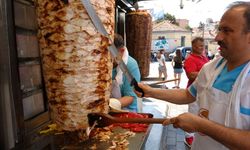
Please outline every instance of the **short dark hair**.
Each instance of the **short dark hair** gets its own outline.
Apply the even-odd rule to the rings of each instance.
[[[196,43],[198,41],[204,42],[204,39],[201,37],[197,37],[192,40],[192,45]]]
[[[160,49],[159,52],[165,52],[165,50],[164,49]]]
[[[123,37],[121,35],[117,34],[115,34],[114,37],[114,46],[115,44],[116,48],[120,48],[125,46],[124,43]]]
[[[246,26],[244,28],[244,32],[250,32],[250,2],[236,1],[238,2],[234,2],[228,6],[228,10],[230,10],[234,8],[241,7],[245,9],[243,15],[244,19],[245,17]]]

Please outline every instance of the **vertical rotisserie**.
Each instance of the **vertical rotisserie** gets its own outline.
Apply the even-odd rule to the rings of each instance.
[[[143,10],[136,10],[138,11],[131,12],[126,14],[126,39],[127,47],[131,56],[137,60],[140,70],[142,78],[144,78],[148,76],[149,75],[150,61],[151,46],[152,36],[152,18],[150,14],[147,11]]]
[[[107,48],[108,46],[108,40],[99,33],[97,32],[80,0],[36,0],[36,9],[38,20],[39,31],[38,36],[43,66],[43,72],[50,109],[54,120],[59,126],[65,130],[72,131],[82,129],[86,129],[88,126],[87,114],[93,112],[108,112],[108,101],[110,96],[111,76],[112,63],[110,54]],[[114,0],[90,0],[102,21],[107,31],[112,37],[114,33]]]

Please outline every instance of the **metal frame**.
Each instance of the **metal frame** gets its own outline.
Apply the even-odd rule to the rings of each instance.
[[[48,107],[47,103],[45,103],[45,108],[47,111],[31,119],[24,121],[23,109],[22,94],[20,87],[19,71],[19,61],[17,56],[16,33],[15,29],[16,29],[14,17],[14,0],[1,0],[0,3],[0,46],[1,44],[0,51],[0,123],[0,149],[24,149],[28,147],[32,142],[39,142],[40,148],[46,146],[43,140],[41,143],[38,138],[34,137],[36,135],[38,130],[46,125],[50,122],[50,115],[48,111]],[[46,102],[46,97],[44,93],[44,98]],[[18,1],[23,2],[22,0]],[[43,89],[45,91],[44,86]]]
[[[18,120],[22,120],[21,116],[15,116],[21,111],[18,106],[17,110],[14,104],[19,103],[17,99],[19,96],[17,88],[19,84],[18,79],[15,75],[18,73],[16,69],[16,59],[13,59],[15,54],[14,50],[15,46],[15,38],[13,34],[14,30],[13,21],[13,14],[12,1],[6,0],[1,0],[0,11],[0,33],[2,34],[0,37],[0,67],[0,96],[1,101],[0,106],[1,115],[0,118],[1,123],[0,125],[0,129],[3,134],[0,134],[1,145],[1,149],[10,149],[14,147],[16,142],[22,139],[21,138],[22,131],[18,131],[17,126],[22,126],[24,125]]]

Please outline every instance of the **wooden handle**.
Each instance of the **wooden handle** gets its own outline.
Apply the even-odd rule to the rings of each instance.
[[[158,84],[170,82],[180,80],[179,78],[175,79],[174,79],[162,81],[149,84],[147,85],[157,85]]]
[[[115,118],[113,121],[117,123],[143,123],[150,124],[154,123],[157,124],[161,124],[167,119],[161,118]]]

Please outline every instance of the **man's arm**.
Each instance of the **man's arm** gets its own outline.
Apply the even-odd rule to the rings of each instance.
[[[169,102],[177,104],[187,104],[195,101],[195,97],[193,97],[187,89],[167,89],[151,88],[150,86],[140,83],[138,83],[138,86],[142,88],[144,92],[144,96],[147,97],[151,97],[163,100]],[[136,91],[135,92],[139,97],[142,94]]]
[[[226,127],[216,123],[210,121],[205,119],[205,120],[200,122],[200,126],[198,129],[198,131],[207,135],[231,149],[243,150],[244,149],[250,149],[250,141],[249,143],[250,135],[250,131],[240,130]]]
[[[167,125],[173,123],[174,128],[175,127],[180,128],[186,131],[191,132],[199,132],[211,137],[212,138],[217,141],[221,143],[230,149],[242,150],[249,149],[250,149],[250,143],[248,139],[250,139],[250,131],[236,129],[230,128],[224,126],[204,118],[194,115],[190,113],[184,113],[174,118],[168,119],[162,124]]]
[[[132,104],[134,97],[132,96],[124,96],[120,98],[119,99],[120,103],[121,101],[121,107],[125,107],[131,104]]]

